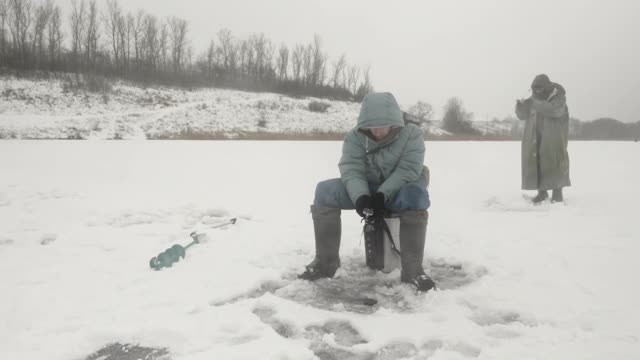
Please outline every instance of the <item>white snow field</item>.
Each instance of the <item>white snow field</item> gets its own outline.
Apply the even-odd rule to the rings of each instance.
[[[314,255],[313,232],[309,208],[317,181],[337,176],[341,142],[13,141],[0,141],[0,359],[15,360],[107,359],[95,353],[111,344],[128,344],[164,350],[162,357],[181,360],[234,359],[640,359],[639,219],[640,183],[640,144],[628,142],[570,142],[572,186],[565,191],[566,204],[529,205],[520,188],[520,151],[518,142],[428,142],[426,162],[431,168],[431,204],[425,265],[441,289],[420,295],[400,283],[398,270],[386,275],[368,270],[364,265],[362,225],[354,211],[343,211],[342,267],[334,279],[310,283],[294,279]],[[175,243],[186,245],[193,229],[205,231],[207,241],[189,248],[185,259],[159,272],[149,269],[149,259]],[[358,295],[378,299],[374,307],[358,303]],[[238,223],[218,229],[205,229],[235,217]]]

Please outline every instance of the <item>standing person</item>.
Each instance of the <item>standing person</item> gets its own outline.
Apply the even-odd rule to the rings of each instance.
[[[316,255],[314,259],[299,277],[310,281],[333,277],[340,264],[339,253],[341,233],[341,210],[354,209],[362,218],[369,209],[376,216],[381,216],[388,210],[400,215],[401,281],[414,285],[419,291],[428,291],[436,285],[425,273],[422,266],[430,200],[427,188],[428,174],[424,162],[425,151],[423,133],[417,125],[410,123],[405,125],[403,115],[392,93],[371,93],[364,98],[356,126],[345,136],[339,168],[342,177],[323,181],[317,184],[314,201],[311,210],[314,226]]]
[[[568,140],[569,115],[566,103],[566,90],[560,85],[551,81],[544,73],[536,76],[531,84],[532,96],[527,99],[517,100],[515,112],[518,118],[526,121],[522,141],[522,190],[538,190],[537,194],[532,200],[535,205],[548,198],[548,190],[552,190],[551,202],[563,202],[563,188],[571,185],[569,175],[569,159],[567,150]]]

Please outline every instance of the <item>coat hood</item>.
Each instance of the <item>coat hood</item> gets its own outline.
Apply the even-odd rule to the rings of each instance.
[[[549,78],[546,74],[540,74],[536,76],[532,82],[531,87],[531,89],[540,88],[550,88],[552,84],[552,83]]]
[[[566,91],[563,86],[557,83],[552,83],[552,86],[557,94],[560,95],[566,96]]]
[[[358,118],[357,127],[359,129],[377,127],[384,127],[388,126],[393,127],[404,127],[404,122],[402,112],[394,96],[390,93],[384,92],[386,93],[370,93],[363,100]]]

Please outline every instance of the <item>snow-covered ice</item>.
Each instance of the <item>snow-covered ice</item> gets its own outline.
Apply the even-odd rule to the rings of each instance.
[[[114,342],[168,350],[172,359],[468,359],[640,359],[640,291],[637,282],[639,244],[637,207],[640,196],[639,144],[635,143],[571,142],[570,150],[573,187],[565,189],[566,204],[529,205],[519,189],[520,151],[518,142],[428,142],[426,163],[431,167],[431,205],[425,265],[440,283],[440,290],[418,295],[398,281],[399,273],[375,274],[365,268],[360,219],[352,212],[343,212],[342,266],[336,279],[314,284],[292,279],[313,258],[313,233],[309,208],[317,181],[337,176],[341,142],[204,142],[2,141],[0,147],[0,359],[81,359]],[[149,270],[148,259],[175,243],[186,245],[193,229],[203,230],[209,240],[188,250],[186,259],[163,271]],[[339,296],[353,290],[380,300],[376,306],[366,309]],[[205,229],[235,216],[237,224],[218,229]],[[320,299],[314,292],[323,289],[328,296]]]

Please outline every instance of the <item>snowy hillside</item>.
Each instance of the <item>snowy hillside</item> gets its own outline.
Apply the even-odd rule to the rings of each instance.
[[[0,82],[0,138],[59,139],[73,138],[92,139],[139,139],[164,137],[185,132],[206,133],[221,133],[231,137],[244,132],[288,133],[345,132],[353,126],[359,107],[356,103],[323,100],[311,98],[298,99],[271,93],[256,93],[219,89],[209,89],[189,91],[167,88],[150,88],[144,89],[122,83],[115,84],[111,90],[104,93],[65,88],[65,82],[61,80],[22,80],[4,77]],[[325,113],[309,111],[309,104],[314,101],[331,104]]]
[[[271,93],[257,93],[220,89],[204,89],[191,91],[164,87],[142,88],[121,82],[116,83],[104,91],[91,91],[69,85],[68,81],[59,79],[43,80],[18,79],[5,76],[0,78],[0,139],[153,139],[172,138],[187,139],[200,138],[221,139],[244,138],[267,138],[271,134],[293,134],[292,138],[305,138],[299,135],[312,135],[333,134],[332,139],[340,139],[342,134],[354,126],[359,109],[358,103],[312,98],[297,98]],[[425,132],[433,136],[451,135],[442,128],[440,120],[423,125]],[[476,127],[483,134],[504,134],[504,129],[479,123]],[[325,112],[310,111],[310,105],[313,101],[329,105]]]
[[[317,181],[337,176],[340,142],[16,141],[0,141],[0,359],[99,360],[320,359],[517,360],[634,360],[640,358],[640,289],[637,284],[639,242],[637,221],[640,175],[636,143],[584,142],[570,144],[573,187],[565,189],[566,204],[530,205],[520,190],[520,150],[516,142],[428,142],[426,161],[432,172],[430,214],[424,267],[436,280],[440,290],[418,295],[400,282],[398,270],[386,275],[365,268],[361,221],[353,211],[343,211],[342,266],[335,279],[309,283],[294,278],[314,256],[313,227],[309,208]],[[189,249],[185,258],[170,268],[153,272],[148,259],[174,244],[188,244],[191,230],[204,232],[203,243]],[[206,228],[236,217],[238,223],[218,229]],[[379,301],[372,307],[357,301],[363,295]],[[600,174],[611,174],[605,187]]]

